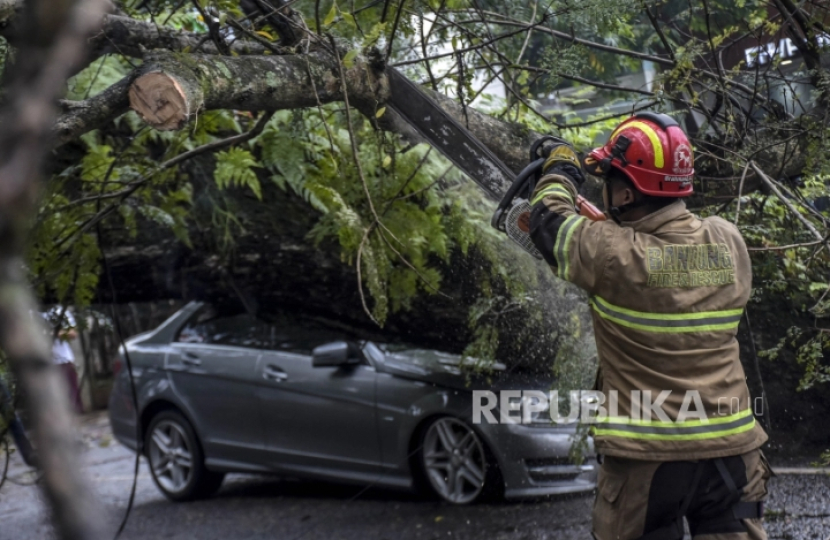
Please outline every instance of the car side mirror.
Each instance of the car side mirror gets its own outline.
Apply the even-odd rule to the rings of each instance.
[[[347,341],[336,341],[315,347],[312,352],[312,363],[313,367],[324,367],[339,366],[356,363],[358,361],[353,352],[353,347]]]

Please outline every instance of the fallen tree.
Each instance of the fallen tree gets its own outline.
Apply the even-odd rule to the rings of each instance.
[[[41,215],[42,239],[34,274],[45,296],[86,298],[92,280],[79,284],[74,275],[95,269],[100,246],[114,258],[113,270],[126,277],[117,284],[127,296],[191,295],[193,287],[161,287],[147,275],[195,276],[206,295],[263,287],[269,276],[279,276],[288,298],[312,283],[333,283],[313,304],[319,310],[329,297],[332,311],[347,312],[357,305],[382,324],[386,312],[367,308],[372,303],[402,313],[419,301],[441,313],[439,291],[455,299],[446,305],[453,347],[470,340],[470,302],[482,297],[474,293],[463,301],[440,287],[455,285],[448,272],[467,263],[446,257],[469,257],[455,232],[430,237],[428,219],[401,235],[390,233],[392,220],[374,207],[379,199],[409,218],[419,218],[442,197],[446,216],[429,215],[451,231],[453,191],[446,191],[434,156],[398,169],[419,136],[385,104],[390,92],[386,72],[391,64],[420,79],[441,105],[515,171],[525,165],[527,146],[543,133],[557,132],[585,148],[620,115],[602,113],[584,122],[545,113],[533,100],[533,92],[567,81],[613,96],[637,96],[630,109],[672,109],[685,120],[699,153],[696,208],[724,212],[750,192],[772,193],[769,183],[824,168],[817,147],[827,110],[819,98],[798,118],[777,104],[767,81],[774,65],[748,79],[745,72],[723,70],[716,59],[735,39],[734,24],[746,35],[763,35],[765,7],[755,3],[726,12],[727,5],[704,3],[688,16],[708,25],[706,37],[692,37],[676,22],[660,26],[678,6],[672,3],[661,14],[653,4],[635,17],[647,27],[625,28],[633,36],[612,47],[600,38],[612,22],[592,15],[601,2],[580,7],[554,4],[544,11],[519,1],[508,15],[487,5],[365,4],[348,11],[335,4],[275,4],[266,14],[224,5],[214,11],[149,2],[138,12],[124,7],[106,17],[101,32],[91,40],[90,66],[79,74],[55,125],[54,190]],[[174,258],[159,250],[162,240],[148,246],[119,233],[102,240],[95,230],[142,229],[151,221],[178,232]],[[592,59],[610,74],[626,62],[652,61],[660,70],[652,89],[620,85],[586,61]],[[203,183],[217,183],[233,212],[221,208],[202,214],[202,222],[221,220],[225,225],[214,232],[193,224]],[[480,92],[469,84],[474,75],[505,84],[504,104],[487,115],[472,106]],[[246,227],[232,223],[236,216],[259,215],[261,204],[289,216],[293,207],[314,217],[270,228],[253,219]],[[821,40],[822,17],[786,17],[778,14],[787,30],[800,31],[808,46]],[[242,263],[232,285],[214,262],[251,261],[264,252],[275,255],[272,267]],[[0,6],[0,34],[11,36],[21,1],[5,0]],[[512,269],[489,256],[484,266],[500,269],[495,289],[504,295]],[[826,219],[801,207],[822,235]],[[390,292],[406,280],[406,299],[390,300]],[[806,241],[795,233],[792,241],[807,248],[825,243],[822,239]],[[815,89],[821,96],[821,64],[813,62]],[[418,170],[426,163],[437,182],[426,182]],[[793,183],[779,192],[801,197],[803,190]],[[318,252],[321,236],[331,243],[326,257]],[[582,27],[580,37],[561,29],[567,24]],[[486,223],[487,210],[478,208],[475,219]],[[412,247],[437,239],[434,250]],[[358,290],[339,295],[354,278]],[[608,12],[619,15],[628,8],[609,5]],[[274,180],[288,196],[264,185]],[[715,24],[712,9],[728,14]],[[295,111],[290,117],[273,117],[278,111]],[[471,286],[481,294],[492,285]],[[803,225],[786,206],[785,215]],[[101,88],[100,72],[110,73]],[[453,40],[451,53],[441,46]],[[363,116],[350,116],[350,106]]]
[[[532,269],[515,278],[528,281],[523,285],[527,294],[538,294],[549,299],[540,304],[534,299],[519,301],[515,282],[501,278],[486,245],[471,248],[465,253],[455,247],[445,260],[431,261],[442,278],[433,291],[424,285],[425,293],[414,296],[407,309],[391,310],[380,328],[362,311],[355,264],[343,264],[341,246],[331,238],[318,243],[308,238],[318,221],[314,211],[297,194],[284,192],[271,183],[263,182],[262,203],[242,190],[220,191],[209,180],[197,183],[198,197],[189,218],[192,223],[189,246],[170,235],[167,228],[147,221],[134,239],[120,231],[105,232],[102,245],[118,289],[118,302],[142,302],[178,298],[228,303],[257,311],[277,310],[316,316],[339,323],[374,339],[408,342],[460,353],[477,338],[477,329],[498,328],[501,336],[496,353],[503,359],[548,371],[555,356],[556,345],[567,338],[560,329],[575,311],[583,314],[582,325],[588,324],[579,294],[556,296],[566,290],[547,276],[547,270],[508,245],[500,246]],[[216,205],[233,214],[239,226],[230,251],[217,244],[208,229],[215,218]],[[481,317],[471,325],[470,308],[481,301],[484,282],[488,282],[490,306],[482,307]],[[102,301],[111,300],[104,282],[98,295]],[[545,308],[544,320],[532,320],[539,316],[540,306]],[[548,329],[541,335],[535,334],[540,326]]]

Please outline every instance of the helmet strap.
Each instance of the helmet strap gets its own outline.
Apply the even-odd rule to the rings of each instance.
[[[615,221],[620,222],[621,215],[629,211],[645,205],[650,201],[644,198],[642,199],[625,205],[619,206],[613,206],[609,209],[609,213],[615,218]]]
[[[612,194],[610,188],[610,182],[605,180],[603,187],[605,191],[605,197],[608,202],[609,206],[608,212],[613,220],[619,225],[621,222],[621,216],[629,211],[645,205],[649,202],[647,198],[643,198],[638,201],[618,206],[612,206]]]
[[[607,212],[613,221],[619,225],[620,221],[619,217],[620,211],[619,207],[613,206],[612,203],[612,193],[610,187],[610,182],[606,177],[603,183],[603,199],[606,204]]]

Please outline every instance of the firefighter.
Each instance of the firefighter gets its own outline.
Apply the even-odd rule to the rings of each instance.
[[[647,112],[635,115],[618,125],[605,146],[595,149],[581,163],[571,147],[564,145],[550,149],[531,202],[530,236],[556,275],[586,290],[589,296],[599,360],[597,383],[607,412],[591,428],[600,462],[598,491],[593,510],[593,534],[597,540],[679,540],[684,536],[683,517],[687,519],[693,538],[732,539],[766,539],[761,519],[771,470],[760,448],[768,437],[755,418],[739,355],[736,332],[751,291],[751,266],[746,246],[736,227],[719,217],[698,218],[687,210],[683,198],[693,194],[693,150],[684,132],[671,116]],[[591,221],[575,213],[574,205],[579,187],[584,181],[583,170],[602,178],[607,221]]]

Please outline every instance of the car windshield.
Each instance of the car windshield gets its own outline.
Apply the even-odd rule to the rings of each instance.
[[[377,343],[378,347],[383,351],[389,353],[395,353],[407,351],[416,350],[420,348],[414,345],[408,343],[402,342],[386,342],[382,343]]]

